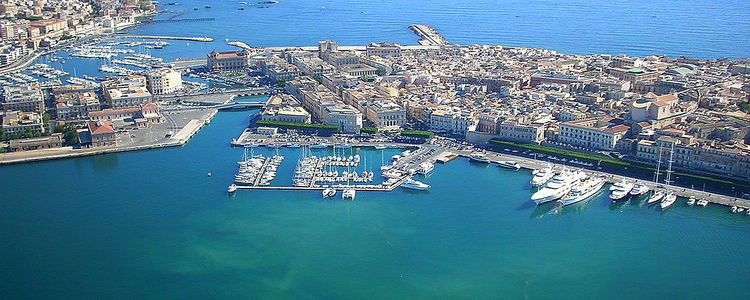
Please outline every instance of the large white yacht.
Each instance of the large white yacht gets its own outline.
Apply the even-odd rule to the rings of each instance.
[[[401,185],[401,187],[409,189],[420,190],[426,190],[430,188],[431,186],[422,182],[415,180],[411,178],[407,178]]]
[[[531,180],[530,182],[533,188],[534,187],[539,187],[547,183],[555,174],[552,166],[550,165],[549,165],[541,169],[537,170],[534,171],[534,176]]]
[[[626,197],[634,187],[634,183],[626,180],[622,180],[611,187],[610,190],[611,191],[610,198],[614,201],[620,200]]]
[[[570,192],[559,201],[565,206],[576,203],[585,200],[589,198],[598,192],[603,186],[606,182],[604,178],[599,176],[591,176],[577,184],[573,186]]]
[[[651,204],[659,201],[662,200],[665,195],[665,192],[662,190],[655,190],[654,192],[649,198],[647,202],[647,204]]]
[[[585,173],[581,171],[566,171],[554,176],[545,187],[536,192],[531,196],[531,200],[535,202],[537,205],[556,200],[564,196],[572,189],[573,185],[585,177]]]

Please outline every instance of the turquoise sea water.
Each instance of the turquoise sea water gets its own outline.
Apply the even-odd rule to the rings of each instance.
[[[238,191],[234,197],[225,195],[242,150],[229,147],[229,141],[247,125],[247,112],[222,112],[184,147],[6,166],[0,168],[0,181],[5,182],[0,210],[0,297],[7,299],[26,298],[345,298],[466,298],[595,299],[716,298],[744,298],[746,278],[750,278],[750,249],[748,217],[728,214],[724,207],[689,208],[680,203],[666,212],[633,202],[613,208],[605,195],[555,213],[551,206],[535,207],[529,200],[528,171],[513,172],[496,167],[475,165],[461,159],[436,167],[433,175],[423,180],[433,186],[429,192],[358,192],[356,200],[348,203],[337,198],[323,200],[318,192]],[[286,156],[274,185],[286,182],[299,152],[284,148],[280,153]],[[374,166],[380,165],[380,152],[360,150]],[[384,154],[386,160],[396,150]]]
[[[666,212],[634,202],[610,206],[606,194],[556,213],[552,206],[535,207],[528,199],[530,172],[478,166],[461,159],[436,167],[434,174],[423,181],[432,185],[430,192],[359,192],[354,202],[320,198],[320,192],[238,191],[234,197],[225,195],[242,150],[228,146],[247,124],[248,111],[222,112],[184,147],[79,158],[0,167],[0,267],[0,298],[78,298],[336,298],[471,298],[589,299],[746,298],[745,284],[750,275],[750,217],[730,214],[722,207],[686,207],[682,201]],[[186,1],[177,6],[186,12],[178,18],[214,16],[218,21],[140,26],[131,30],[142,34],[209,35],[218,39],[208,44],[177,42],[153,54],[169,58],[202,56],[214,49],[232,49],[222,39],[238,39],[262,46],[309,45],[328,38],[352,45],[381,40],[412,44],[417,40],[405,27],[412,23],[430,23],[451,41],[462,43],[493,43],[552,48],[573,53],[684,54],[702,57],[747,56],[748,3],[740,1],[647,2],[463,1],[285,1],[268,9],[249,7],[239,12],[237,1]],[[300,151],[281,149],[286,158],[274,184],[285,183]],[[79,75],[97,66],[69,60],[64,68],[75,66]],[[360,150],[377,167],[380,152]],[[211,3],[211,13],[202,7]]]

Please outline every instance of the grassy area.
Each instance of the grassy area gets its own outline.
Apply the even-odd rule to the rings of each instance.
[[[231,73],[224,75],[229,78],[240,77],[245,75],[241,73]]]
[[[362,129],[361,127],[360,133],[365,134],[375,134],[378,132],[378,128],[372,127],[363,127]]]
[[[259,126],[263,126],[274,127],[284,129],[291,129],[312,130],[316,130],[330,133],[339,131],[339,127],[334,125],[312,124],[298,123],[286,122],[268,121],[264,120],[260,120],[255,123]]]
[[[428,139],[433,138],[434,134],[433,132],[416,130],[404,130],[400,132],[402,136],[414,137],[419,138]]]
[[[523,151],[528,150],[543,154],[563,157],[593,163],[600,166],[606,171],[620,174],[633,175],[644,178],[648,178],[656,172],[655,166],[639,163],[624,161],[607,156],[573,151],[569,150],[534,144],[525,144],[493,139],[488,142],[498,150],[505,148],[514,149]],[[750,190],[750,184],[744,183],[734,179],[721,176],[708,176],[679,172],[675,172],[672,174],[684,183],[690,183],[695,184],[706,183],[718,188],[736,186],[741,189]]]

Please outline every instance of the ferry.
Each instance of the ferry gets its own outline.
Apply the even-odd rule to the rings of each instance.
[[[554,176],[544,188],[536,192],[531,196],[531,200],[535,202],[537,205],[556,200],[568,194],[574,185],[586,176],[584,172],[580,171],[564,171],[559,174]]]
[[[606,182],[603,177],[593,176],[588,178],[579,184],[575,185],[567,195],[560,200],[563,206],[571,205],[572,204],[588,199],[598,192],[603,187]]]
[[[534,176],[530,182],[531,186],[534,187],[538,187],[542,186],[548,182],[554,175],[555,177],[555,173],[552,166],[550,165],[549,165],[541,169],[533,171]]]
[[[630,193],[634,186],[634,184],[633,183],[626,180],[622,180],[622,181],[617,183],[610,188],[611,194],[610,193],[610,198],[614,201],[620,200],[624,198]]]
[[[630,195],[635,196],[640,196],[644,195],[650,191],[649,187],[644,184],[636,183],[630,192]]]
[[[355,189],[347,188],[348,189],[344,189],[342,195],[342,199],[347,200],[345,199],[354,200],[356,195],[356,191]]]
[[[432,163],[426,162],[421,164],[420,164],[418,170],[417,168],[417,173],[424,175],[425,175],[429,174],[433,169],[434,171],[434,166]]]
[[[411,178],[407,178],[401,185],[401,187],[409,189],[418,190],[426,190],[430,188],[431,186],[422,182],[414,180]]]
[[[513,161],[499,161],[498,164],[499,167],[503,167],[503,168],[519,170],[522,167],[517,162]]]
[[[488,163],[490,162],[484,154],[479,152],[473,152],[470,156],[470,161],[481,163]]]
[[[234,193],[237,189],[237,186],[234,184],[232,184],[228,186],[227,191],[230,194]]]

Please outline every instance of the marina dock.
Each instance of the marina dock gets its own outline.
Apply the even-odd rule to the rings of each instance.
[[[120,38],[143,39],[153,39],[176,40],[180,40],[200,42],[212,42],[215,40],[210,37],[187,37],[165,36],[160,36],[138,35],[123,35],[118,34],[111,37],[116,38]]]
[[[449,44],[435,29],[430,26],[421,24],[414,24],[409,26],[410,30],[420,37],[419,41],[420,45],[431,46],[441,46]]]

